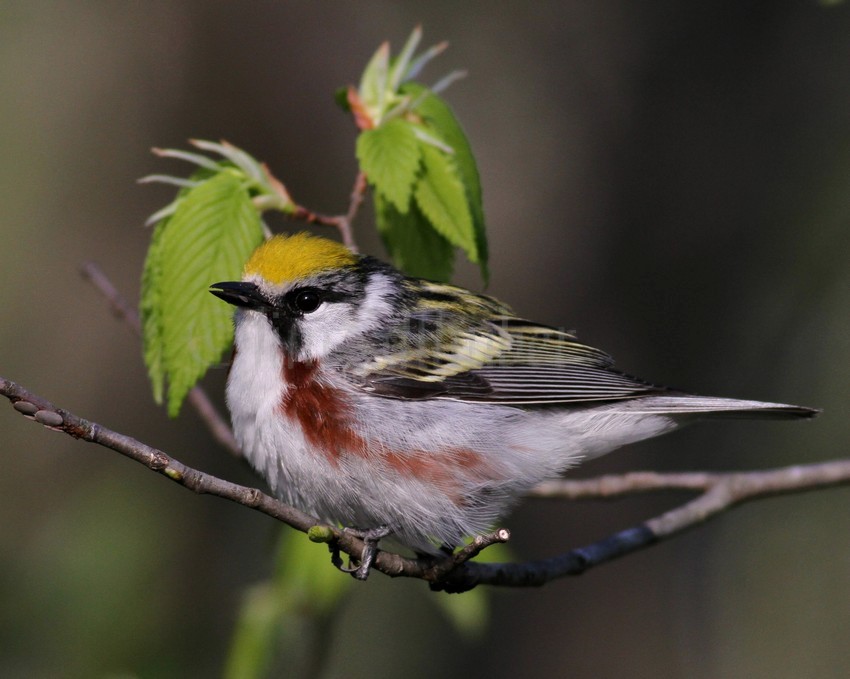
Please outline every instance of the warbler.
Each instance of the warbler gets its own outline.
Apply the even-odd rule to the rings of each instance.
[[[617,371],[609,354],[579,342],[574,334],[519,318],[504,303],[459,287],[410,277],[374,257],[357,255],[334,241],[302,233],[271,237],[247,261],[241,281],[214,283],[210,292],[236,306],[234,354],[225,392],[236,439],[248,460],[280,499],[322,520],[362,530],[373,546],[386,535],[420,553],[431,554],[485,531],[538,482],[558,477],[578,462],[600,456],[620,446],[666,433],[691,420],[713,415],[811,418],[818,411],[793,405],[692,395],[647,382]]]

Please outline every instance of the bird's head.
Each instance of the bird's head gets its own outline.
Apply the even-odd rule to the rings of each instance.
[[[321,359],[346,341],[376,327],[392,312],[394,283],[392,270],[373,259],[359,256],[337,242],[303,233],[292,235],[277,235],[264,242],[252,255],[245,266],[241,282],[218,282],[209,289],[214,295],[240,308],[237,324],[249,318],[256,323],[265,317],[269,330],[277,333],[287,354],[295,360]]]

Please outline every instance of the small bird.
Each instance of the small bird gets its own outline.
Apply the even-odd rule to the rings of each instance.
[[[819,411],[799,406],[694,395],[652,384],[615,370],[610,355],[579,342],[574,334],[519,318],[504,303],[459,287],[410,277],[376,258],[358,255],[332,240],[303,233],[271,237],[251,255],[241,281],[215,283],[209,291],[235,306],[235,352],[227,383],[226,398],[236,438],[246,457],[280,499],[324,521],[359,530],[368,551],[355,575],[365,579],[379,539],[387,536],[421,554],[436,554],[486,530],[539,481],[559,477],[570,467],[624,445],[665,433],[704,416],[811,417]]]

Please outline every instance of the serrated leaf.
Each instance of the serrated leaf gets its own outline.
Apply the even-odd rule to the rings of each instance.
[[[467,198],[467,194],[452,156],[426,143],[419,143],[423,164],[423,172],[414,189],[415,202],[436,231],[452,244],[463,249],[472,262],[479,261],[474,225]]]
[[[143,269],[141,289],[140,314],[142,325],[144,361],[150,378],[155,402],[160,405],[163,401],[165,380],[165,369],[163,358],[161,315],[161,241],[168,219],[162,219],[154,229]]]
[[[454,250],[451,244],[433,228],[430,222],[421,212],[415,203],[411,204],[407,214],[401,214],[392,204],[376,194],[375,198],[376,220],[378,230],[394,264],[400,269],[410,275],[438,281],[447,281],[451,276],[453,268]]]
[[[454,153],[454,149],[432,134],[426,131],[424,127],[418,126],[413,129],[416,136],[419,141],[427,145],[438,149],[450,155]]]
[[[415,101],[414,111],[421,117],[427,129],[453,149],[453,158],[458,170],[467,195],[468,204],[473,223],[478,260],[485,282],[488,278],[488,251],[486,237],[486,227],[483,209],[481,183],[476,163],[468,140],[462,128],[451,109],[444,100],[418,83],[407,83],[401,89],[402,93],[412,96]]]
[[[179,159],[189,162],[214,173],[220,169],[219,164],[215,161],[203,155],[177,149],[154,149],[154,153],[160,157]]]
[[[388,121],[376,128],[362,132],[357,139],[356,154],[361,168],[366,174],[370,184],[402,213],[407,213],[414,184],[420,163],[420,145],[416,138],[412,124],[404,119],[397,118]]]
[[[422,36],[422,31],[421,26],[416,26],[412,32],[398,56],[393,60],[389,76],[389,81],[388,86],[391,91],[395,92],[404,80],[410,66],[410,62],[414,55]]]
[[[465,78],[468,73],[464,70],[455,70],[444,76],[430,87],[431,92],[436,95],[445,90],[458,80]]]
[[[211,364],[217,362],[232,340],[232,310],[208,292],[209,285],[217,281],[238,279],[244,262],[263,239],[261,222],[239,175],[230,171],[225,171],[183,193],[176,212],[157,227],[162,232],[155,240],[149,276],[142,295],[147,321],[144,327],[145,357],[156,391],[158,383],[153,376],[162,374],[168,381],[168,413],[175,417],[185,396]]]
[[[444,41],[431,47],[414,59],[407,69],[403,79],[407,81],[417,77],[427,64],[444,51],[448,46],[448,42]]]
[[[380,115],[383,110],[385,100],[388,94],[386,87],[387,83],[390,56],[389,43],[385,42],[374,53],[362,75],[359,90],[359,95],[369,114],[370,120],[376,125],[379,121]]]
[[[239,168],[255,183],[259,183],[263,182],[265,178],[261,164],[249,154],[241,149],[225,141],[221,143],[198,139],[191,139],[190,142],[195,147],[205,151],[219,154],[235,167]],[[226,163],[219,163],[223,165]]]
[[[180,189],[174,201],[153,215],[146,221],[146,225],[155,224],[143,270],[141,285],[140,315],[142,324],[143,356],[151,382],[154,400],[158,405],[162,404],[165,390],[166,370],[163,357],[161,306],[161,239],[169,219],[176,211],[182,200],[190,190],[215,175],[208,168],[199,167]]]

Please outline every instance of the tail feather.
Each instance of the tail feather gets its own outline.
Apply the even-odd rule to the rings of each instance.
[[[707,397],[682,393],[669,393],[647,396],[612,404],[612,412],[626,412],[632,414],[660,414],[705,416],[731,418],[753,418],[780,419],[811,418],[817,416],[821,410],[795,405],[717,397]]]

